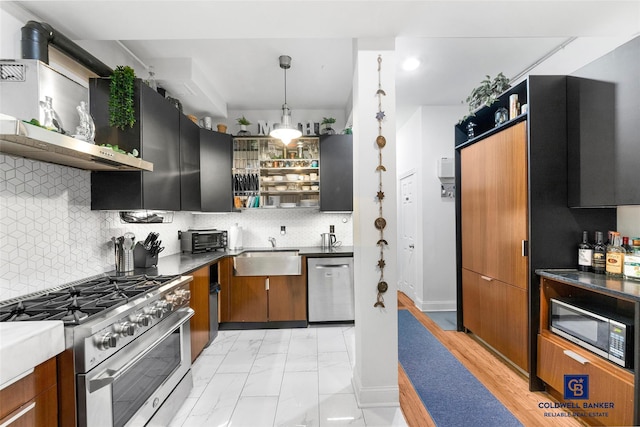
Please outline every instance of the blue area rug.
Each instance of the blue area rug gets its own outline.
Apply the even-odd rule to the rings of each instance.
[[[433,420],[438,427],[475,426],[507,427],[523,425],[460,363],[411,313],[407,310],[398,310],[399,348],[399,360]]]

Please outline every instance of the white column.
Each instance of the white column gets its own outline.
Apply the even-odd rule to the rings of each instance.
[[[354,233],[355,323],[355,361],[353,383],[356,397],[361,407],[399,406],[397,330],[397,285],[396,250],[393,246],[396,242],[397,215],[395,95],[395,40],[377,40],[358,40],[355,47],[353,97],[354,171]],[[379,161],[376,140],[378,136],[378,122],[375,117],[378,112],[378,55],[382,58],[380,78],[382,89],[387,93],[382,98],[382,106],[385,116],[382,126],[382,133],[387,142],[382,151],[382,162],[387,171],[383,173],[383,216],[386,221],[383,238],[390,244],[384,251],[384,279],[390,288],[384,295],[385,308],[375,307],[380,272],[378,268],[380,249],[377,243],[381,236],[373,224],[379,216],[379,207],[377,197],[379,177],[376,171]]]

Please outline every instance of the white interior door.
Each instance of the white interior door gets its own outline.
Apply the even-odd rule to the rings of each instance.
[[[416,197],[415,172],[400,179],[401,195],[401,202],[399,228],[401,251],[399,263],[400,267],[400,275],[399,288],[403,292],[415,302],[416,292],[417,267],[415,257],[415,246],[417,227],[417,206],[415,198]]]

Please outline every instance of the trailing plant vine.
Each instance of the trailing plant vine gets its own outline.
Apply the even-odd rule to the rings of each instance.
[[[123,130],[127,127],[132,127],[135,123],[134,96],[134,92],[135,72],[130,66],[118,66],[111,75],[109,105],[109,124]]]

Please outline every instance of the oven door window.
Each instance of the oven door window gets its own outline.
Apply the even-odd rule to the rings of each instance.
[[[122,375],[116,379],[112,385],[113,418],[115,427],[124,426],[158,388],[172,373],[181,363],[180,341],[181,331],[179,327],[171,334],[131,367]]]

